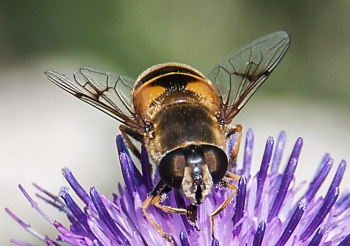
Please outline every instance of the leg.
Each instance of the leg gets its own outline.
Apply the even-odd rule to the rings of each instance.
[[[126,141],[127,145],[133,154],[140,160],[140,157],[141,155],[139,151],[136,147],[132,142],[129,136],[141,143],[143,143],[143,136],[138,133],[130,128],[124,125],[120,125],[119,128],[125,141]]]
[[[174,213],[184,215],[186,215],[188,220],[189,221],[191,225],[195,227],[197,231],[200,231],[200,229],[197,223],[197,210],[198,206],[194,205],[190,205],[185,209],[183,208],[179,208],[171,207],[160,204],[162,195],[161,193],[160,196],[154,198],[152,202],[153,205],[162,210],[169,213]]]
[[[161,197],[168,193],[171,189],[161,180],[153,190],[146,200],[143,203],[141,207],[143,213],[146,218],[161,236],[165,238],[172,246],[174,245],[174,242],[171,236],[166,233],[150,216],[147,212],[147,208],[149,207],[151,203],[157,207],[163,209],[163,207],[167,208],[163,211],[171,212],[171,211],[170,207],[164,206],[159,204]],[[159,206],[156,205],[161,205]]]
[[[237,125],[228,130],[227,137],[228,138],[229,138],[233,135],[235,135],[235,142],[233,143],[229,142],[230,146],[229,147],[230,154],[229,159],[229,170],[231,170],[232,166],[235,165],[239,151],[241,141],[242,133],[242,127],[241,125]]]
[[[237,187],[234,185],[228,182],[227,179],[228,178],[232,179],[239,182],[240,176],[229,172],[227,172],[224,178],[221,182],[223,182],[221,184],[222,186],[230,188],[232,191],[231,195],[218,207],[210,214],[210,231],[213,238],[214,238],[214,217],[217,215],[227,207],[234,197],[237,191]]]
[[[144,215],[146,218],[161,236],[163,236],[166,240],[170,242],[171,245],[175,245],[174,244],[172,237],[165,232],[150,216],[146,211],[148,207],[149,207],[151,203],[156,207],[166,212],[170,213],[174,213],[184,215],[186,215],[189,221],[198,231],[200,230],[197,224],[197,210],[198,206],[190,205],[185,209],[183,208],[179,208],[171,207],[160,204],[162,197],[166,195],[167,193],[171,191],[171,188],[165,185],[163,181],[159,181],[157,185],[153,190],[149,196],[144,202],[141,207]]]

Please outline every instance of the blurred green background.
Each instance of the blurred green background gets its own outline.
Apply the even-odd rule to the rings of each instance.
[[[35,181],[55,193],[65,183],[59,172],[62,167],[69,166],[86,188],[95,186],[107,195],[115,192],[120,170],[117,163],[114,139],[119,130],[115,121],[75,99],[46,80],[43,71],[49,69],[69,74],[82,65],[86,65],[116,72],[135,78],[144,70],[155,64],[172,61],[185,63],[205,73],[228,54],[262,36],[280,30],[286,30],[291,37],[291,46],[285,57],[271,76],[236,119],[235,123],[243,124],[246,130],[252,127],[256,133],[256,167],[259,163],[265,138],[270,135],[276,137],[280,130],[286,130],[288,137],[288,152],[299,135],[305,140],[297,181],[310,178],[323,154],[328,151],[334,156],[336,164],[343,158],[349,160],[350,88],[350,1],[288,1],[73,1],[0,1],[0,90],[1,166],[0,181],[2,185],[0,207],[8,206],[22,218],[44,234],[55,235],[54,230],[49,230],[45,221],[35,214],[15,186],[21,182],[33,194],[31,182]],[[8,245],[11,238],[37,242],[4,213],[1,213],[0,245]],[[51,209],[40,202],[41,207],[53,217],[61,221],[66,221]],[[349,172],[342,186],[350,187]]]

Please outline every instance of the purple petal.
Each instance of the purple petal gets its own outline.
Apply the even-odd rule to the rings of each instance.
[[[317,231],[312,239],[308,245],[312,246],[316,246],[320,244],[321,241],[325,231],[324,228],[325,227],[320,227]]]
[[[117,227],[107,210],[100,197],[96,189],[95,188],[91,188],[90,192],[91,198],[98,212],[101,219],[105,222],[109,229],[115,237],[119,244],[128,245],[130,245],[128,241],[124,236],[123,234]]]
[[[130,196],[133,197],[133,194],[137,192],[138,192],[138,186],[137,186],[135,181],[134,180],[134,165],[129,156],[125,153],[120,153],[120,155],[119,156],[121,165],[122,173],[126,188],[128,191]]]
[[[135,165],[131,158],[128,150],[124,143],[124,141],[121,135],[117,135],[117,144],[119,155],[120,163],[121,161],[122,172],[124,175],[123,171],[127,171],[129,175],[126,176],[128,177],[123,177],[129,179],[129,182],[133,182],[137,184],[133,187],[136,188],[141,185],[143,185],[145,181],[140,172]],[[134,193],[129,193],[132,194]]]
[[[307,228],[303,233],[300,238],[303,242],[307,240],[315,231],[317,227],[321,224],[325,217],[328,213],[334,204],[339,194],[339,189],[337,186],[333,191],[328,193],[326,199],[325,197],[324,202],[322,206],[312,221]]]
[[[62,233],[58,236],[58,240],[62,241],[71,245],[91,245],[93,244],[91,239],[82,235],[78,235],[71,232],[72,231],[66,228],[61,224],[57,222],[55,222],[55,226],[60,233]]]
[[[179,192],[181,191],[174,190],[174,197],[176,202],[175,207],[184,208],[188,207],[187,206],[186,204],[183,195]],[[193,225],[190,224],[188,220],[187,216],[183,215],[181,215],[181,218],[184,225],[186,229],[187,233],[189,233],[194,230],[194,229]]]
[[[236,198],[236,202],[235,213],[233,219],[233,224],[236,225],[238,221],[240,221],[243,216],[245,207],[246,193],[246,189],[247,181],[245,176],[241,176],[240,180],[239,180],[237,193]],[[241,225],[238,225],[233,231],[233,236],[237,236],[240,233],[241,229]]]
[[[152,170],[148,155],[145,147],[142,144],[141,151],[141,163],[142,173],[144,180],[144,184],[146,187],[148,192],[149,191],[151,190],[153,186],[152,177]]]
[[[88,194],[87,193],[78,182],[72,173],[68,168],[63,168],[62,171],[62,173],[65,178],[73,189],[74,191],[85,204],[86,205],[88,205],[91,201]]]
[[[283,130],[279,135],[277,141],[277,142],[273,159],[271,167],[271,172],[277,172],[278,170],[279,165],[282,158],[282,156],[285,144],[286,138],[286,134]]]
[[[333,193],[333,191],[337,186],[338,188],[345,172],[346,166],[346,162],[343,160],[342,160],[338,167],[335,175],[330,186],[326,195],[326,197],[327,197],[329,193]]]
[[[218,240],[217,239],[213,239],[211,245],[212,246],[219,246],[220,245]]]
[[[60,195],[65,202],[77,221],[83,226],[84,230],[84,232],[92,233],[88,225],[86,216],[76,203],[74,201],[68,192],[68,188],[61,188]]]
[[[272,137],[269,137],[266,143],[266,145],[263,157],[261,164],[260,169],[258,173],[258,182],[257,191],[256,195],[257,197],[255,206],[257,206],[260,201],[262,194],[262,192],[266,177],[269,164],[271,159],[274,141]]]
[[[339,246],[349,246],[350,244],[350,234],[338,245]]]
[[[262,243],[264,236],[266,227],[266,223],[263,221],[262,220],[259,224],[258,228],[254,236],[253,246],[258,246],[262,245]]]
[[[304,199],[302,199],[299,203],[290,220],[289,220],[288,224],[284,230],[282,235],[276,244],[276,246],[281,246],[285,245],[291,236],[299,222],[306,208],[306,200]]]
[[[127,153],[130,157],[129,150],[126,146],[123,138],[122,135],[117,135],[116,140],[117,148],[119,156],[121,152],[122,153]]]
[[[324,181],[333,165],[333,159],[329,158],[329,155],[325,155],[315,176],[314,177],[313,181],[310,183],[309,188],[306,193],[305,196],[307,200],[307,202],[310,202],[314,197],[316,193],[319,189],[321,185]]]
[[[335,214],[334,215],[335,217],[338,216],[347,211],[348,208],[349,210],[350,204],[350,193],[346,193],[348,194],[343,195],[338,199],[336,203],[337,205],[337,209]]]
[[[254,139],[254,135],[252,129],[247,130],[246,139],[244,151],[243,167],[240,173],[238,174],[243,175],[249,178],[251,174],[250,173],[251,164],[252,160],[253,151]]]
[[[39,190],[41,192],[48,197],[45,197],[38,193],[35,195],[38,197],[47,203],[48,203],[59,210],[61,213],[61,211],[68,214],[71,213],[71,212],[62,199],[59,198],[59,196],[53,194],[44,189],[40,186],[35,183],[33,183],[33,186]]]
[[[268,222],[270,222],[273,218],[277,216],[278,212],[279,212],[285,197],[289,186],[294,176],[294,173],[297,166],[298,160],[303,142],[301,138],[299,138],[296,142],[294,148],[287,166],[283,175],[282,181],[275,199],[269,214],[268,218]]]
[[[45,236],[42,235],[30,227],[30,225],[24,222],[19,218],[10,210],[7,208],[5,208],[5,211],[22,227],[27,231],[29,232],[37,238],[42,241],[45,242]],[[19,241],[14,241],[20,243],[22,243]],[[24,244],[22,245],[26,245],[28,244]],[[22,244],[17,244],[20,245]]]
[[[187,238],[187,237],[186,233],[182,232],[180,232],[180,240],[181,246],[190,246],[190,244]]]

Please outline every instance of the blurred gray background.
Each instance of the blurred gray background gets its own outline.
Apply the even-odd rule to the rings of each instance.
[[[120,172],[115,146],[115,137],[118,132],[118,125],[116,121],[73,97],[48,81],[42,71],[49,69],[68,74],[83,65],[101,68],[136,78],[142,71],[155,64],[172,61],[185,63],[205,73],[227,55],[257,38],[279,30],[286,30],[292,38],[291,46],[285,57],[268,80],[245,107],[234,122],[244,125],[244,131],[252,127],[256,136],[253,162],[257,170],[267,136],[276,137],[281,130],[287,131],[286,160],[298,136],[304,137],[304,145],[297,173],[297,182],[307,179],[311,179],[324,153],[329,152],[334,158],[337,166],[341,159],[349,160],[350,88],[350,1],[309,2],[245,1],[102,1],[0,1],[0,135],[0,183],[0,208],[9,207],[27,223],[42,233],[55,237],[55,232],[30,206],[16,186],[20,183],[32,194],[36,193],[31,182],[36,182],[55,194],[66,183],[59,170],[66,166],[72,170],[83,186],[87,189],[93,186],[110,197],[120,179]],[[41,243],[20,228],[3,210],[0,214],[0,245],[9,245],[9,239],[14,238],[36,244]],[[48,205],[38,202],[42,209],[52,217],[68,225],[65,218]],[[342,184],[342,191],[350,187],[348,170]],[[329,179],[320,194],[325,194]]]

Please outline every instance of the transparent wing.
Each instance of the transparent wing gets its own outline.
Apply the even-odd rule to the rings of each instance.
[[[225,123],[230,123],[233,118],[242,108],[255,92],[267,78],[280,61],[286,52],[290,43],[290,39],[287,33],[283,31],[279,31],[260,38],[251,43],[228,56],[208,72],[207,77],[217,88],[221,94],[222,99],[223,119]]]
[[[130,106],[133,86],[134,84],[134,80],[130,78],[122,76],[116,73],[112,73],[97,69],[88,67],[81,67],[74,72],[72,78],[53,71],[46,71],[45,73],[52,82],[81,100],[106,113],[121,122],[131,127],[140,128],[140,127]]]

